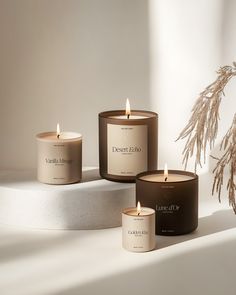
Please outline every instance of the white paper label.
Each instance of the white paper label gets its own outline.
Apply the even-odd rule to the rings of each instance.
[[[107,148],[108,158],[108,174],[123,176],[134,176],[139,173],[147,170],[147,161],[148,159],[147,154],[148,150],[147,143],[147,131],[148,133],[147,125],[119,125],[107,124],[107,140],[108,144]]]

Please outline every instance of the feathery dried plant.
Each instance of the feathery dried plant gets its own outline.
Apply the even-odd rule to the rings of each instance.
[[[221,188],[223,184],[224,174],[226,166],[229,166],[230,174],[227,184],[228,195],[229,199],[229,203],[232,207],[236,215],[236,205],[235,196],[236,184],[234,181],[234,177],[236,174],[236,113],[234,116],[233,122],[230,128],[224,137],[219,148],[224,150],[224,153],[221,158],[217,158],[213,156],[212,157],[217,160],[217,164],[213,171],[214,175],[214,181],[212,191],[212,195],[215,191],[219,193],[218,194],[219,201],[221,201]]]
[[[219,109],[222,98],[225,95],[224,90],[230,79],[236,75],[236,63],[234,62],[232,66],[225,66],[220,68],[217,72],[218,76],[216,80],[206,88],[203,92],[201,92],[192,110],[192,114],[187,125],[182,131],[177,139],[187,139],[183,152],[183,163],[186,170],[189,158],[195,154],[195,173],[198,166],[202,167],[202,157],[205,164],[207,146],[209,146],[211,150],[214,145],[218,131],[219,113]],[[225,136],[222,141],[221,146],[225,152],[220,159],[213,157],[218,161],[213,172],[215,175],[212,192],[217,191],[220,202],[221,189],[223,182],[225,167],[226,165],[230,165],[230,177],[228,181],[227,188],[229,195],[229,203],[233,208],[236,215],[235,188],[236,190],[234,179],[236,172],[236,127],[235,123],[236,114],[231,127]]]

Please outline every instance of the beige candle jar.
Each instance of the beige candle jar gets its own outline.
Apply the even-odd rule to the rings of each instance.
[[[56,132],[44,132],[46,133],[41,133],[36,136],[37,140],[38,152],[38,163],[37,168],[38,181],[49,184],[66,184],[78,182],[81,180],[82,174],[82,135],[74,132],[61,132],[59,137]]]
[[[155,210],[150,208],[142,207],[140,214],[138,215],[137,208],[127,208],[123,210],[122,215],[122,244],[123,248],[129,251],[136,252],[145,252],[153,250],[155,247],[156,242],[155,241]]]

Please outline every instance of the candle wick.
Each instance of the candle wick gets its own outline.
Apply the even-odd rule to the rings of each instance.
[[[166,182],[168,178],[166,176],[165,181]]]
[[[57,138],[59,139],[60,135],[61,134],[57,134]]]
[[[140,214],[140,212],[138,212],[138,217]]]
[[[129,119],[130,115],[131,114],[127,114],[127,119]]]

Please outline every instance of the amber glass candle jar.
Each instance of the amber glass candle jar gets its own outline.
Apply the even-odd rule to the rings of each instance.
[[[135,182],[135,178],[137,174],[143,171],[157,169],[157,139],[158,117],[156,113],[152,112],[135,110],[128,116],[125,114],[125,110],[117,110],[115,111],[107,111],[99,114],[99,158],[100,174],[103,178],[114,181],[125,182]]]

